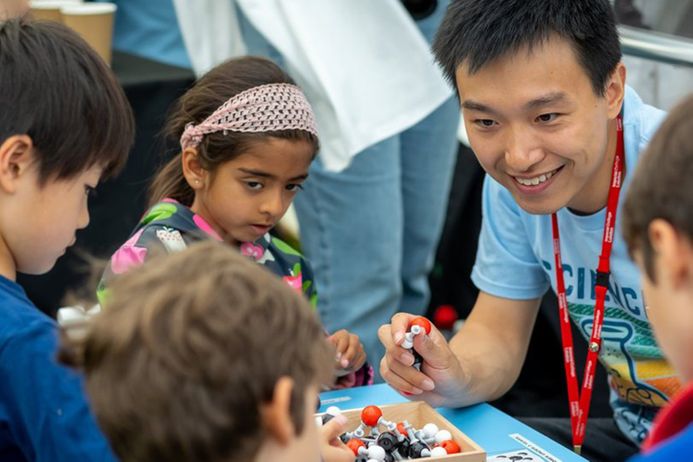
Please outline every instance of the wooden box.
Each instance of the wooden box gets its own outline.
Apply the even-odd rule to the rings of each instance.
[[[435,423],[441,430],[445,429],[449,431],[455,441],[461,448],[461,453],[438,457],[428,457],[422,460],[430,461],[439,460],[450,462],[486,462],[486,456],[485,451],[471,439],[426,403],[421,401],[379,406],[383,413],[384,419],[397,423],[406,420],[415,428],[420,429],[427,423]],[[341,411],[347,419],[346,431],[352,431],[359,426],[362,408]],[[379,430],[383,431],[385,427],[381,426]]]

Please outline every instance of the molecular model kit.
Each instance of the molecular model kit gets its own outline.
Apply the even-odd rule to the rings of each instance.
[[[443,460],[453,462],[482,462],[486,460],[486,455],[482,448],[424,402],[417,401],[406,403],[380,406],[370,406],[360,409],[342,411],[334,406],[327,409],[326,413],[317,416],[320,422],[325,423],[336,415],[341,414],[347,418],[347,432],[339,437],[353,451],[356,462],[387,462],[425,458],[429,460]]]

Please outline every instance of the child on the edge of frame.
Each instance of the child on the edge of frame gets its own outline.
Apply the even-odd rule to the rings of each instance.
[[[123,91],[110,69],[82,38],[62,24],[47,22],[29,22],[17,19],[0,22],[0,218],[0,402],[0,459],[4,462],[49,461],[83,461],[106,462],[115,459],[90,410],[84,393],[82,377],[56,362],[58,331],[54,320],[39,311],[16,281],[17,272],[37,275],[47,273],[59,258],[75,241],[75,232],[89,224],[88,196],[100,180],[113,175],[124,166],[134,138],[134,123],[131,109]]]
[[[631,254],[641,271],[642,285],[648,317],[653,327],[655,336],[665,355],[681,377],[682,388],[669,404],[658,413],[648,438],[643,445],[641,454],[632,458],[632,462],[654,462],[674,460],[688,460],[693,452],[693,323],[693,195],[690,188],[690,181],[693,176],[693,94],[671,111],[652,139],[637,168],[624,205],[623,233]]]
[[[318,150],[318,135],[312,109],[304,95],[287,74],[271,61],[256,57],[243,57],[225,62],[205,74],[179,101],[169,119],[166,131],[171,140],[180,140],[181,150],[157,175],[151,187],[150,208],[126,242],[113,255],[99,287],[99,298],[103,303],[110,279],[143,262],[154,249],[173,252],[183,249],[192,242],[209,238],[230,244],[277,275],[298,292],[302,292],[315,307],[317,296],[311,268],[301,254],[269,232],[283,216],[308,175],[308,169]],[[336,370],[339,376],[335,385],[339,388],[364,385],[372,382],[373,374],[358,336],[341,329],[328,338],[337,348]]]
[[[121,462],[163,461],[170,462],[270,461],[305,462],[352,462],[355,456],[338,437],[345,429],[346,417],[338,415],[319,429],[314,414],[321,384],[333,377],[334,347],[325,341],[319,320],[307,300],[271,274],[226,245],[206,239],[172,255],[159,255],[112,281],[102,313],[89,320],[85,337],[73,338],[67,330],[61,359],[83,368],[93,412]]]

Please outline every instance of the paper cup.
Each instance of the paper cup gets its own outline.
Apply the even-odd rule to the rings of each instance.
[[[82,0],[33,0],[30,5],[31,13],[33,18],[39,20],[47,20],[59,22],[62,22],[62,17],[61,8],[64,6],[68,6],[82,3]]]
[[[117,8],[114,3],[86,3],[61,6],[61,11],[63,22],[74,30],[84,38],[110,66],[111,61],[113,30],[114,18]]]

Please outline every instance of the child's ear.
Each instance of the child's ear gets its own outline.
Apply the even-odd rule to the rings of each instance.
[[[296,430],[291,418],[291,398],[294,386],[294,380],[285,376],[279,379],[275,385],[271,401],[262,405],[261,413],[263,425],[269,436],[275,440],[280,445],[287,446],[296,435]]]
[[[655,254],[660,259],[661,265],[655,265],[657,273],[656,278],[666,278],[668,285],[675,289],[679,289],[685,284],[690,284],[691,272],[692,268],[690,267],[693,256],[693,250],[688,239],[674,228],[668,221],[661,219],[655,219],[650,224],[648,228],[648,236]]]
[[[10,194],[15,192],[17,187],[17,180],[28,171],[34,160],[33,151],[33,140],[27,135],[13,135],[0,144],[0,188],[5,192]]]
[[[201,189],[204,186],[208,173],[202,166],[199,160],[199,154],[196,148],[188,147],[181,153],[181,158],[183,174],[191,188],[195,190]]]
[[[626,69],[623,62],[619,62],[607,81],[605,92],[608,108],[608,115],[610,119],[615,119],[620,112],[622,107],[625,91],[626,73]]]

